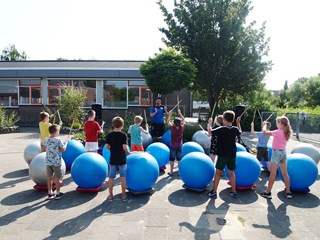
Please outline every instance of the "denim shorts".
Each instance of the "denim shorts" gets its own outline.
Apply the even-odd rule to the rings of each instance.
[[[110,165],[109,179],[110,178],[115,178],[116,176],[117,171],[119,171],[120,177],[126,177],[127,164],[123,164],[125,165]]]
[[[286,150],[282,150],[272,149],[272,151],[271,164],[285,164],[287,161],[287,157]]]
[[[181,145],[180,147],[174,147],[170,146],[170,161],[175,161],[175,158],[178,162],[179,161],[182,159],[182,149]]]

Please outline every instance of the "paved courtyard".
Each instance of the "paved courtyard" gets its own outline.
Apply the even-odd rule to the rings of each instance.
[[[24,160],[23,153],[26,146],[39,138],[38,129],[22,129],[21,133],[5,134],[0,135],[0,197],[1,201],[0,212],[0,239],[88,239],[121,240],[162,240],[195,239],[199,240],[220,239],[254,239],[320,239],[319,221],[320,217],[319,199],[320,195],[319,178],[311,187],[311,193],[294,193],[293,199],[289,200],[284,197],[284,185],[278,178],[275,183],[272,200],[267,200],[261,197],[257,193],[265,189],[268,178],[267,173],[262,171],[255,190],[239,192],[239,199],[231,199],[226,179],[222,180],[219,187],[219,195],[217,200],[211,200],[207,197],[206,192],[192,192],[182,188],[183,183],[177,173],[171,177],[167,173],[160,175],[154,187],[154,193],[150,195],[135,196],[130,194],[127,202],[121,202],[119,181],[116,181],[114,202],[106,201],[108,193],[105,183],[102,189],[97,193],[90,193],[78,192],[69,171],[65,176],[62,188],[65,195],[61,200],[46,200],[46,192],[38,191],[33,189],[34,184],[28,175],[28,166]],[[253,146],[257,140],[248,134],[244,134],[244,140],[248,145]],[[289,152],[298,142],[292,138],[288,147]]]

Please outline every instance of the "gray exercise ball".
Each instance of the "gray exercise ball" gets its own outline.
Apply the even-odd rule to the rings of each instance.
[[[207,132],[203,130],[200,130],[195,133],[194,134],[191,141],[196,142],[201,145],[202,148],[206,151],[210,149],[211,141],[211,137],[210,137],[206,134]]]
[[[304,154],[312,158],[316,164],[318,164],[320,159],[320,153],[318,149],[314,146],[312,144],[306,143],[301,143],[294,147],[291,153],[299,153]]]
[[[40,153],[41,153],[41,149],[40,140],[37,140],[27,145],[24,151],[24,158],[28,165],[30,163],[34,157]]]
[[[47,153],[43,152],[39,154],[38,154],[31,162],[29,166],[29,175],[32,180],[39,186],[46,186],[47,184],[47,180],[46,161],[46,154]],[[61,169],[62,171],[62,179],[65,174],[66,170],[66,166],[64,161],[62,161]]]
[[[142,143],[145,150],[152,142],[152,135],[151,137],[150,133],[146,134],[142,132],[141,134],[142,138]]]

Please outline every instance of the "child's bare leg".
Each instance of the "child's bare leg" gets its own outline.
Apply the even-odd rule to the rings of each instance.
[[[217,190],[220,180],[221,174],[221,170],[217,169],[216,168],[216,172],[214,178],[214,183],[213,192],[217,192]]]
[[[228,170],[229,178],[230,178],[230,182],[232,190],[232,192],[236,192],[236,180],[235,175],[233,170]]]
[[[274,184],[277,172],[278,164],[271,164],[271,169],[269,179],[267,191],[270,192],[271,192],[273,185]]]
[[[109,198],[108,196],[109,200],[111,198],[113,198],[113,192],[114,178],[109,178],[108,184],[109,192]]]
[[[51,193],[52,191],[52,184],[53,176],[51,176],[47,178],[47,182],[48,192]]]
[[[267,169],[270,173],[271,170],[271,165],[270,161],[266,161]]]
[[[126,198],[126,178],[124,177],[122,177],[120,178],[121,182],[122,196],[123,199]]]
[[[213,163],[215,163],[216,157],[218,155],[210,154],[210,157]]]
[[[286,193],[290,193],[290,180],[287,170],[287,164],[280,164],[280,168],[282,175],[284,179],[286,189]]]
[[[170,174],[174,173],[173,172],[174,165],[174,161],[170,161]]]
[[[60,193],[60,189],[61,185],[60,182],[60,178],[56,177],[54,177],[56,189],[57,194],[58,193]]]

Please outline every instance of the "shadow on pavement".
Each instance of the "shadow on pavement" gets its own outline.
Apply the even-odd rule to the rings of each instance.
[[[22,169],[7,173],[4,176],[3,174],[3,178],[18,178],[22,177],[29,176],[29,171],[27,167],[26,169]]]
[[[206,211],[202,213],[196,224],[194,225],[188,222],[180,222],[179,225],[181,227],[185,227],[189,229],[190,231],[194,233],[194,239],[197,240],[210,240],[210,235],[214,233],[220,232],[221,230],[224,226],[226,222],[226,221],[225,217],[228,211],[229,207],[230,207],[228,203],[223,203],[218,207],[216,207],[216,204],[214,200],[210,200],[206,208]],[[214,226],[214,229],[212,229],[212,226]]]
[[[29,175],[28,177],[19,178],[19,179],[12,180],[5,182],[1,183],[0,185],[0,189],[11,188],[17,186],[15,185],[25,181],[29,181],[30,179]]]
[[[252,190],[241,191],[237,191],[238,195],[238,198],[234,199],[230,195],[231,188],[227,188],[219,192],[219,198],[228,203],[241,204],[250,204],[255,202],[258,200],[258,196],[254,189]]]
[[[142,207],[148,203],[150,199],[150,194],[147,193],[145,194],[134,195],[129,192],[127,192],[128,200],[124,203],[121,199],[121,194],[118,194],[114,195],[113,200],[112,202],[105,201],[106,206],[105,210],[109,213],[114,214],[124,213],[132,211],[138,209]]]
[[[202,192],[197,192],[185,189],[181,189],[170,194],[168,197],[169,202],[174,205],[184,207],[191,207],[200,205],[208,201],[208,197],[206,193],[206,191]]]
[[[26,216],[35,211],[43,207],[47,201],[45,200],[43,201],[41,201],[30,206],[27,206],[13,212],[11,212],[5,215],[0,218],[0,226],[4,226],[9,224],[13,222],[22,217]]]
[[[320,199],[315,195],[309,192],[310,193],[297,192],[293,192],[293,199],[287,199],[285,195],[285,191],[279,191],[277,195],[279,199],[287,205],[299,208],[317,208],[320,204]]]
[[[285,238],[289,236],[292,232],[290,228],[291,224],[289,216],[287,214],[287,204],[283,203],[277,208],[276,208],[271,200],[268,200],[267,217],[269,224],[270,225],[251,224],[255,228],[270,229],[272,235],[276,236],[278,238]]]
[[[88,193],[86,192],[80,192],[76,190],[75,190],[73,191],[72,191],[64,193],[64,197],[58,201],[50,201],[50,204],[47,204],[46,207],[51,210],[57,210],[73,208],[86,203],[90,201],[96,197],[97,196],[97,192]],[[63,188],[60,189],[63,191]]]
[[[18,205],[32,202],[38,200],[47,196],[47,191],[38,191],[33,189],[29,189],[31,190],[28,190],[16,193],[6,197],[3,200],[2,198],[1,204],[6,205],[10,205],[8,206],[14,205]]]
[[[88,211],[83,213],[75,218],[69,219],[61,223],[53,228],[50,232],[51,235],[46,238],[43,239],[47,240],[58,239],[74,235],[84,230],[96,219],[103,215],[106,211],[107,207],[108,207],[106,202],[103,203]]]

